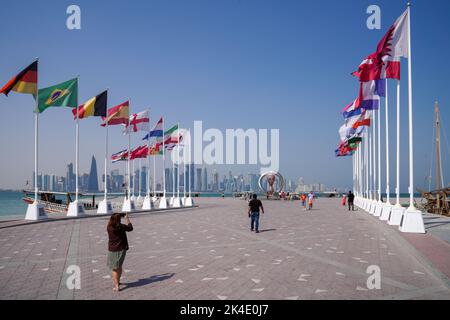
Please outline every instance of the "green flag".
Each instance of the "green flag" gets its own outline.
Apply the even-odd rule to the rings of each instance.
[[[169,136],[173,136],[175,132],[176,131],[178,130],[178,124],[177,124],[170,128],[171,129],[166,130],[164,134],[165,138],[168,138]],[[177,134],[177,133],[175,134],[176,136]]]
[[[74,78],[65,82],[49,87],[42,89],[38,90],[38,108],[37,112],[41,113],[47,108],[52,106],[59,107],[70,107],[74,108],[78,107],[78,97],[77,82],[78,78]]]

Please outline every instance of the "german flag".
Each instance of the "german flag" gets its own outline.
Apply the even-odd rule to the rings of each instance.
[[[33,94],[35,97],[37,93],[37,81],[38,77],[37,75],[38,65],[38,61],[36,60],[26,68],[17,75],[10,80],[6,84],[3,88],[0,89],[0,94],[2,93],[7,96],[11,90],[20,93]]]
[[[77,116],[77,109],[78,111],[78,118],[81,119],[86,118],[90,116],[100,116],[105,117],[107,112],[107,91],[105,91],[90,99],[82,105],[77,108],[72,109],[72,113],[74,114],[74,120]]]

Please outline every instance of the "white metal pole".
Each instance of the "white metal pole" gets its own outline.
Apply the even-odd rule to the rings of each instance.
[[[147,150],[147,155],[146,153],[147,161],[147,172],[146,170],[147,178],[147,197],[150,197],[150,153],[149,155],[150,149],[150,132],[148,132]],[[150,116],[150,110],[148,110],[149,118]]]
[[[386,138],[385,136],[386,152],[386,204],[390,205],[390,170],[389,141],[389,111],[388,90],[388,83],[386,79],[386,87],[385,108],[385,132]]]
[[[378,145],[378,201],[381,201],[381,100],[379,105],[378,112],[378,127],[377,129],[378,133],[378,137],[377,141]],[[387,91],[386,93],[386,101],[387,99]],[[387,84],[386,82],[386,86],[387,88]]]
[[[133,159],[132,162],[132,196],[135,196],[135,168],[134,164],[135,162]]]
[[[189,130],[189,162],[188,166],[189,176],[189,197],[191,197],[191,172],[192,174],[191,165],[192,167],[191,160],[192,162],[191,155],[191,140],[190,127]]]
[[[369,199],[372,200],[373,200],[373,191],[372,187],[373,181],[372,177],[373,173],[372,166],[372,153],[373,149],[372,140],[372,136],[373,135],[369,134],[369,156],[368,154],[369,160],[369,177],[370,175],[369,184]],[[371,125],[373,126],[374,124],[372,123]],[[373,116],[372,114],[372,118],[373,120]]]
[[[373,194],[373,200],[376,200],[376,192],[377,184],[376,186],[377,178],[376,180],[377,170],[377,166],[376,153],[377,155],[376,148],[376,133],[377,113],[374,109],[373,114],[374,123],[373,128],[373,135],[372,139],[373,145],[373,154],[372,152],[373,158],[372,166],[373,172],[373,190],[372,188]]]
[[[105,203],[106,205],[107,197],[107,184],[108,178],[107,174],[108,170],[108,116],[107,114],[106,121],[106,129],[105,148],[105,182],[104,197]]]
[[[365,149],[365,185],[366,195],[366,199],[369,199],[369,142],[370,144],[369,135],[369,129],[366,130]]]
[[[156,155],[153,155],[152,161],[153,163],[153,196],[156,197]],[[157,142],[157,140],[155,143],[155,147]]]
[[[165,145],[165,120],[163,117],[163,140],[162,138],[163,142],[162,144],[163,150],[163,196],[165,199],[166,195],[166,189],[165,172],[165,152],[166,154]]]
[[[177,198],[179,198],[180,180],[180,163],[179,159],[180,145],[179,125],[179,123],[178,122],[177,131],[177,139],[178,143],[177,148],[178,146],[177,155],[177,191]]]
[[[35,204],[39,203],[38,202],[38,189],[39,191],[38,184],[38,127],[39,121],[38,98],[38,93],[37,93],[36,97],[36,101],[35,120],[35,169]]]
[[[79,123],[78,108],[75,110],[77,110],[76,115],[77,113],[76,122],[76,180],[76,192],[75,201],[78,202],[78,194],[79,190],[78,183],[78,171],[79,153]]]
[[[139,158],[139,162],[138,175],[138,195],[141,196],[141,189],[142,185],[141,178],[142,165],[141,158]]]
[[[400,80],[397,80],[397,97],[396,130],[396,189],[395,187],[396,195],[396,206],[400,206]]]
[[[128,155],[127,164],[128,178],[128,182],[127,199],[130,200],[131,198],[131,171],[130,162],[131,144],[131,138],[129,128],[129,123],[127,128],[128,140]]]
[[[412,95],[412,67],[411,32],[410,3],[408,3],[408,44],[409,42],[408,51],[408,97],[409,113],[408,111],[409,117],[409,185],[410,201],[409,210],[416,210],[414,206],[414,196],[413,165],[413,117],[412,110],[413,106]]]

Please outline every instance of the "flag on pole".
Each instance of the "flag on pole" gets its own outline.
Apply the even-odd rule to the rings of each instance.
[[[128,159],[128,150],[126,149],[121,151],[120,151],[116,153],[112,154],[111,159],[113,163],[119,161],[124,161]]]
[[[107,90],[92,98],[87,101],[82,105],[77,108],[73,108],[72,112],[75,120],[77,117],[77,110],[78,112],[78,118],[81,119],[86,118],[90,116],[99,116],[106,117],[107,111]]]
[[[154,127],[143,139],[144,140],[146,140],[152,137],[163,137],[163,118],[161,117]]]
[[[370,126],[371,121],[370,120],[371,115],[371,111],[362,110],[364,111],[360,115],[354,116],[346,120],[339,130],[339,134],[342,142],[348,138],[355,135],[360,135],[363,131],[365,126]]]
[[[147,146],[140,146],[131,151],[130,156],[130,160],[133,160],[139,158],[146,158],[148,154],[148,150]]]
[[[0,90],[0,94],[2,93],[7,96],[11,90],[19,93],[32,94],[36,96],[37,92],[38,68],[38,62],[37,60],[24,69],[18,74],[9,80]]]
[[[357,72],[352,73],[362,82],[366,82],[371,80],[388,79],[400,79],[400,57],[408,58],[408,51],[409,47],[408,36],[408,10],[406,10],[394,23],[379,43],[376,51],[367,57],[360,65]]]
[[[114,125],[123,124],[127,125],[129,120],[129,101],[126,101],[114,107],[108,109],[107,111],[108,125]],[[100,125],[102,126],[106,126],[106,117],[102,117],[103,122],[104,121],[105,122]]]
[[[126,125],[124,132],[124,134],[128,132],[147,131],[149,131],[149,119],[148,110],[146,110],[141,112],[130,115],[128,125]]]
[[[38,90],[38,108],[37,112],[41,113],[49,107],[69,107],[76,108],[78,105],[78,77],[53,86]]]
[[[148,151],[148,155],[154,156],[157,155],[163,155],[162,144],[162,142],[156,142],[155,144],[151,145]]]

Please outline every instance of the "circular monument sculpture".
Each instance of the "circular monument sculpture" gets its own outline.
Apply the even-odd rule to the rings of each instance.
[[[269,171],[262,174],[261,175],[258,181],[259,188],[267,194],[267,195],[272,196],[275,194],[279,194],[283,191],[285,186],[285,182],[284,178],[279,172],[275,171]],[[267,190],[264,186],[263,188],[262,182],[266,179],[267,181]],[[277,188],[275,190],[275,186],[276,184]],[[277,181],[278,179],[278,183],[276,183]]]

